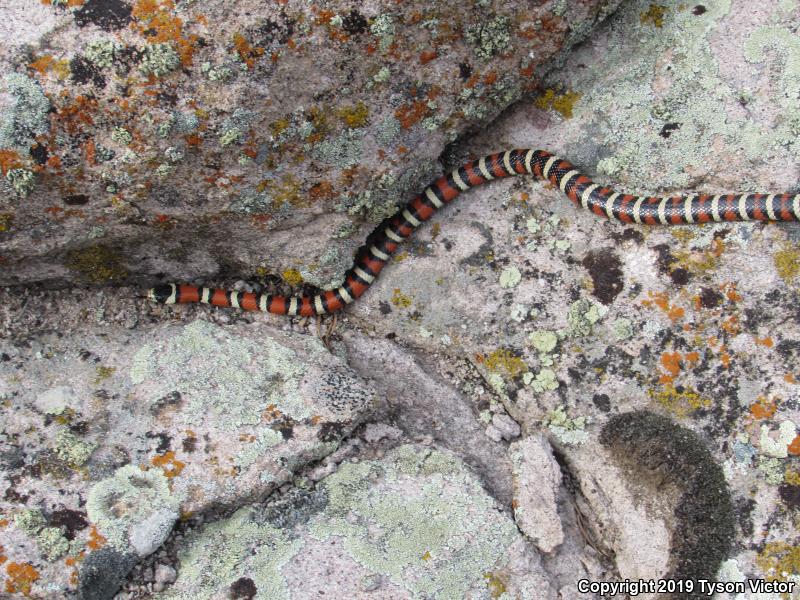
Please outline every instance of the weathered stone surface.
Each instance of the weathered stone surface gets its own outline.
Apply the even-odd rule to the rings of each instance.
[[[244,508],[228,519],[207,526],[190,537],[180,555],[180,574],[172,589],[158,598],[172,599],[195,598],[202,599],[223,598],[245,584],[260,597],[273,599],[318,597],[400,599],[426,597],[456,600],[500,595],[504,591],[512,597],[522,593],[533,600],[557,598],[538,559],[524,544],[510,517],[503,513],[461,461],[447,453],[404,444],[386,455],[385,459],[344,464],[293,505],[292,515]]]
[[[362,234],[360,216],[375,224],[437,171],[436,160],[446,145],[471,128],[486,122],[537,85],[539,66],[578,40],[619,4],[619,0],[546,1],[532,3],[523,10],[503,2],[371,2],[360,6],[339,0],[312,4],[302,1],[217,0],[202,2],[167,0],[25,0],[0,7],[8,37],[22,36],[0,53],[0,241],[3,261],[0,284],[29,283],[152,281],[157,275],[178,278],[212,277],[223,271],[252,276],[260,265],[278,274],[302,261],[308,279],[319,284],[341,276]],[[318,224],[316,215],[337,211]]]
[[[512,514],[511,460],[494,416],[508,414],[527,436],[546,434],[565,468],[556,501],[564,540],[549,554],[537,556],[533,543],[520,536],[517,569],[524,573],[530,557],[562,598],[592,598],[576,592],[577,579],[610,580],[641,571],[636,542],[651,535],[660,549],[651,571],[667,572],[680,547],[669,546],[679,526],[672,518],[680,490],[658,474],[618,463],[598,441],[602,428],[621,414],[646,409],[694,432],[725,475],[735,518],[735,538],[716,579],[797,578],[796,508],[800,497],[797,368],[800,329],[796,298],[800,274],[797,225],[721,224],[670,229],[608,223],[571,205],[558,191],[520,178],[471,191],[421,229],[365,296],[332,322],[244,314],[201,307],[153,307],[134,297],[138,289],[0,290],[0,336],[12,340],[3,360],[2,517],[3,584],[10,593],[46,596],[45,587],[73,575],[81,586],[80,569],[99,544],[84,505],[90,488],[126,465],[147,464],[162,441],[115,430],[95,451],[75,443],[104,428],[103,405],[141,409],[116,372],[96,386],[97,367],[119,366],[106,357],[132,357],[146,341],[154,347],[153,360],[170,349],[166,338],[143,339],[162,325],[186,325],[201,317],[227,332],[278,325],[291,337],[321,332],[330,339],[334,360],[346,361],[379,399],[374,422],[345,436],[336,452],[303,467],[280,487],[283,500],[310,494],[344,467],[379,464],[397,444],[414,443],[418,453],[445,448],[468,466],[507,516]],[[798,168],[797,6],[786,2],[756,4],[737,0],[683,5],[632,0],[547,78],[544,95],[509,112],[469,143],[450,147],[447,166],[502,148],[539,145],[564,155],[598,180],[635,192],[794,190]],[[292,559],[291,589],[304,569],[358,594],[390,595],[400,588],[384,577],[370,576],[343,548],[340,538],[310,541]],[[177,557],[202,526],[220,517],[213,508],[180,521],[162,547],[133,566],[120,597],[132,600],[157,592],[155,566],[181,567]],[[91,335],[103,340],[101,362],[66,371],[61,381],[38,381],[12,359],[20,352],[46,364],[57,339],[60,353],[77,353]],[[104,459],[107,470],[87,483],[74,474],[45,490],[28,454],[56,452],[72,461]],[[290,260],[324,252],[310,249],[307,237],[287,228],[285,254],[263,257],[265,266],[311,268]],[[156,496],[147,530],[152,548],[171,510],[170,497]],[[69,405],[101,416],[87,424],[50,422],[41,417]],[[214,265],[203,248],[175,257],[159,256],[162,265]],[[319,216],[306,230],[314,235],[345,221],[339,214]],[[665,449],[664,435],[637,429],[640,448]],[[19,400],[11,394],[19,376],[39,390]],[[19,426],[32,405],[42,434]],[[245,597],[255,583],[238,574],[235,591]],[[209,429],[238,414],[209,412]],[[304,511],[286,505],[287,521],[294,524]],[[19,472],[36,487],[30,492],[13,479]],[[229,253],[247,252],[226,239]],[[107,390],[109,398],[94,398],[97,387]],[[169,365],[152,363],[155,376]],[[497,442],[484,435],[492,426]],[[242,513],[263,509],[257,502]],[[499,576],[502,586],[516,578]]]
[[[553,455],[552,448],[543,436],[528,436],[510,446],[509,451],[513,464],[514,497],[513,502],[515,520],[521,531],[531,539],[542,552],[550,553],[563,542],[564,536],[558,509],[557,501],[562,481],[560,468]]]
[[[329,453],[375,408],[375,392],[344,363],[333,357],[316,338],[285,333],[257,324],[225,327],[199,320],[143,332],[111,331],[112,335],[39,336],[28,347],[3,343],[0,370],[4,398],[13,401],[14,411],[4,419],[3,490],[8,503],[1,510],[15,523],[0,531],[0,543],[9,562],[35,565],[43,586],[66,593],[71,573],[59,559],[106,546],[114,553],[79,567],[79,588],[85,597],[98,597],[92,590],[111,586],[95,582],[122,581],[133,563],[159,549],[181,515],[202,514],[221,506],[239,506],[247,500],[257,498],[287,481],[298,468]],[[118,565],[103,574],[104,565]],[[121,574],[121,561],[129,566]]]

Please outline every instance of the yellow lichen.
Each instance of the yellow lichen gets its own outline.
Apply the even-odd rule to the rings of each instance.
[[[666,13],[667,7],[662,5],[650,4],[648,10],[645,12],[640,14],[640,21],[643,25],[650,24],[658,28],[662,28],[664,21],[664,17]]]
[[[295,269],[287,269],[281,274],[283,281],[292,286],[296,286],[304,282],[304,280],[300,272]]]
[[[411,306],[412,302],[412,298],[402,293],[399,288],[395,288],[391,299],[391,303],[396,306],[400,308],[407,308]]]
[[[96,369],[96,377],[94,381],[95,384],[99,384],[104,380],[110,377],[114,373],[116,369],[113,367],[98,366]]]
[[[13,220],[13,215],[9,213],[0,213],[0,233],[7,232],[10,228],[11,224]]]
[[[505,583],[494,573],[490,572],[484,574],[484,578],[486,581],[486,585],[492,599],[500,598],[507,590]]]
[[[770,542],[765,545],[763,550],[757,556],[755,562],[764,575],[766,579],[770,581],[785,580],[788,576],[800,574],[800,546],[794,546],[784,542]]]
[[[501,348],[492,352],[485,360],[486,367],[491,371],[512,379],[516,378],[529,371],[528,367],[523,360],[514,354],[511,350],[505,348]]]
[[[337,112],[337,116],[350,128],[359,128],[364,127],[367,123],[369,114],[369,110],[366,104],[362,102],[358,102],[357,104],[340,108]]]
[[[122,281],[128,276],[127,270],[123,267],[121,255],[109,246],[97,245],[71,251],[67,254],[65,266],[69,269],[78,273],[92,283],[104,283],[110,281]]]
[[[776,269],[779,276],[787,283],[791,280],[795,279],[800,273],[800,251],[792,247],[787,247],[775,253],[773,260]]]
[[[572,118],[573,114],[574,105],[582,96],[579,92],[567,91],[559,94],[551,88],[544,91],[534,102],[537,107],[543,110],[554,110],[562,115],[566,119]]]
[[[667,383],[662,390],[658,391],[652,389],[648,390],[648,396],[653,400],[657,402],[676,417],[684,418],[690,415],[696,411],[703,408],[709,408],[713,405],[711,400],[700,395],[694,390],[690,388],[680,388]]]

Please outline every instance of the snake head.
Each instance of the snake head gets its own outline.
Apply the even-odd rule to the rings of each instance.
[[[174,304],[176,301],[176,286],[173,284],[163,284],[148,290],[147,297],[152,301],[159,304]]]

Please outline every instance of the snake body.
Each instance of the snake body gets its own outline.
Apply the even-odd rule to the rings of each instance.
[[[649,197],[626,194],[595,183],[568,162],[544,150],[516,149],[491,155],[470,162],[431,183],[428,187],[375,229],[357,252],[352,266],[346,273],[341,287],[314,295],[288,296],[227,290],[178,284],[163,284],[148,290],[148,298],[156,303],[167,304],[200,302],[217,306],[264,311],[276,314],[310,316],[335,313],[362,296],[375,280],[403,241],[441,208],[455,199],[461,192],[495,179],[517,175],[530,174],[557,187],[574,203],[600,216],[628,223],[655,225],[672,225],[727,221],[800,221],[800,194],[735,194],[713,195],[702,194],[666,197]]]

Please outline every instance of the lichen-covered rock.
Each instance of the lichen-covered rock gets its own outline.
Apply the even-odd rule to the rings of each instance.
[[[201,320],[136,333],[117,328],[112,335],[89,335],[60,339],[56,336],[41,336],[27,347],[2,343],[0,375],[3,398],[13,400],[14,412],[3,416],[2,493],[8,502],[1,507],[5,525],[0,530],[0,545],[9,564],[28,565],[39,577],[30,584],[32,598],[56,589],[59,597],[76,588],[86,598],[108,597],[111,581],[119,585],[135,562],[159,549],[179,518],[255,499],[287,481],[298,468],[335,450],[339,442],[371,412],[374,402],[374,390],[315,338],[284,333],[256,324],[224,328]]]
[[[25,0],[3,6],[2,20],[9,28],[0,56],[0,238],[3,248],[0,284],[29,283],[151,281],[158,275],[185,278],[216,275],[223,265],[250,276],[261,266],[280,272],[301,260],[309,278],[320,283],[340,276],[360,233],[353,216],[376,223],[437,170],[436,160],[445,146],[470,128],[487,121],[535,86],[544,63],[579,40],[618,5],[620,0],[543,1],[521,9],[500,1],[374,2],[361,6],[339,0],[313,4],[298,0],[265,4],[257,0],[194,2],[167,0]],[[336,211],[340,216],[327,219],[325,232],[304,231],[300,246],[274,229],[311,223],[316,214]],[[70,256],[100,249],[114,253],[86,272]],[[20,34],[23,29],[26,46],[6,41]],[[111,260],[117,267],[98,274]]]
[[[548,599],[556,597],[536,556],[525,550],[513,521],[503,513],[465,466],[451,454],[412,446],[400,446],[380,460],[344,464],[333,474],[322,481],[316,491],[305,495],[291,506],[295,517],[287,521],[288,511],[265,514],[257,508],[244,508],[229,518],[196,531],[180,553],[179,575],[173,587],[157,597],[167,599],[208,599],[225,597],[246,586],[256,598],[316,597],[320,594],[336,598],[410,599],[423,596],[442,600],[498,596],[504,591],[513,597],[525,591],[525,598]]]

